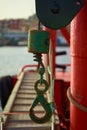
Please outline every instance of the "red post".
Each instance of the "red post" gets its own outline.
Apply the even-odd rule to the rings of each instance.
[[[51,40],[52,52],[52,61],[53,73],[53,74],[55,78],[55,74],[56,62],[56,30],[50,30]]]
[[[60,29],[62,33],[67,41],[69,46],[70,46],[70,35],[67,29],[66,28],[65,26],[64,28],[62,28]]]
[[[87,112],[86,112],[83,110],[81,110],[82,106],[86,108],[87,108],[87,0],[85,0],[85,2],[84,6],[78,14],[74,19],[71,24],[71,89],[70,94],[71,92],[71,97],[74,99],[75,103],[75,105],[71,100],[70,109],[70,130],[86,130],[87,128]],[[80,105],[78,108],[78,104]]]

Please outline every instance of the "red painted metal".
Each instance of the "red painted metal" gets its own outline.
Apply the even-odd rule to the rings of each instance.
[[[18,79],[17,75],[13,75],[15,76],[12,76],[12,87],[14,87]]]
[[[70,44],[70,35],[67,29],[65,28],[67,27],[63,28],[60,29],[63,35],[64,36],[68,43],[69,46]]]
[[[22,74],[20,73],[22,72],[27,68],[37,68],[38,65],[36,64],[29,64],[24,66],[23,66],[20,71],[18,75]]]
[[[65,82],[65,81],[61,79],[57,79],[56,81],[55,79],[54,90],[54,97],[57,109],[60,122],[60,126],[61,130],[69,130],[69,121],[66,119],[69,119],[69,112],[70,114],[69,109],[69,103],[66,92],[67,92],[67,88],[70,86],[70,82]]]
[[[73,98],[75,101],[83,106],[87,107],[87,0],[85,0],[85,4],[81,11],[79,13],[72,22],[71,25],[71,94]],[[86,130],[87,128],[87,112],[85,112],[79,108],[76,107],[78,106],[72,103],[71,102],[70,111],[70,130]]]
[[[66,121],[67,118],[69,118],[69,110],[68,108],[70,107],[67,107],[69,103],[66,93],[67,91],[67,89],[70,85],[70,78],[69,80],[70,76],[69,73],[63,72],[59,73],[61,72],[56,72],[55,69],[56,65],[55,67],[56,63],[55,61],[56,55],[56,50],[55,52],[56,46],[56,32],[57,31],[53,30],[47,28],[44,28],[44,30],[48,30],[50,32],[51,38],[50,36],[51,42],[51,46],[52,54],[51,52],[52,56],[52,69],[55,80],[54,85],[54,98],[56,105],[59,117],[61,130],[65,129],[68,130],[69,126],[69,122]],[[44,61],[45,65],[46,65],[48,61],[47,60],[47,55],[44,55]],[[49,62],[51,61],[51,57],[49,57]]]
[[[53,72],[54,77],[55,77],[55,73],[56,63],[55,65],[56,61],[55,62],[56,58],[56,30],[52,30],[50,29],[51,40],[52,50],[52,62],[53,62],[52,66],[53,70],[52,68]]]
[[[55,75],[55,71],[56,63],[55,65],[56,61],[55,63],[56,58],[55,60],[56,56],[56,50],[55,52],[56,46],[56,30],[48,29],[50,28],[43,27],[43,30],[48,30],[50,33],[51,44],[52,50],[52,67],[54,77]]]

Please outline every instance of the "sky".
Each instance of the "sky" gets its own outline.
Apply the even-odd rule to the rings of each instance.
[[[35,7],[35,0],[0,0],[0,19],[4,19],[15,18],[27,18],[36,12]]]

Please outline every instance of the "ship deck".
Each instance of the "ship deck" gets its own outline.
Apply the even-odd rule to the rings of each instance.
[[[56,117],[54,118],[54,122],[52,124],[52,120],[43,124],[39,124],[32,121],[29,116],[29,110],[36,96],[36,91],[34,89],[34,84],[37,79],[39,79],[39,76],[37,72],[35,71],[26,71],[22,72],[18,78],[18,80],[11,94],[6,106],[5,107],[4,112],[3,110],[2,115],[4,122],[2,122],[2,128],[5,130],[52,130],[50,129],[54,130],[58,130],[60,129],[59,126],[59,121],[57,112],[55,109],[55,114],[52,116]],[[38,115],[38,116],[42,117],[44,113],[44,112],[41,105],[39,103],[38,105],[35,109],[37,110],[35,110]]]

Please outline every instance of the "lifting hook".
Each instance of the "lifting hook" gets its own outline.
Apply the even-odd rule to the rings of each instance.
[[[52,115],[52,110],[50,105],[45,98],[43,94],[48,90],[49,86],[46,80],[45,81],[44,79],[42,84],[40,84],[40,80],[38,80],[35,84],[34,86],[37,93],[37,96],[32,105],[30,109],[30,114],[29,114],[31,119],[35,122],[38,123],[44,123],[49,121]],[[35,114],[34,108],[40,103],[44,109],[45,113],[46,114],[42,117],[37,117]],[[38,88],[39,84],[42,86],[44,85],[44,89],[40,89]]]

